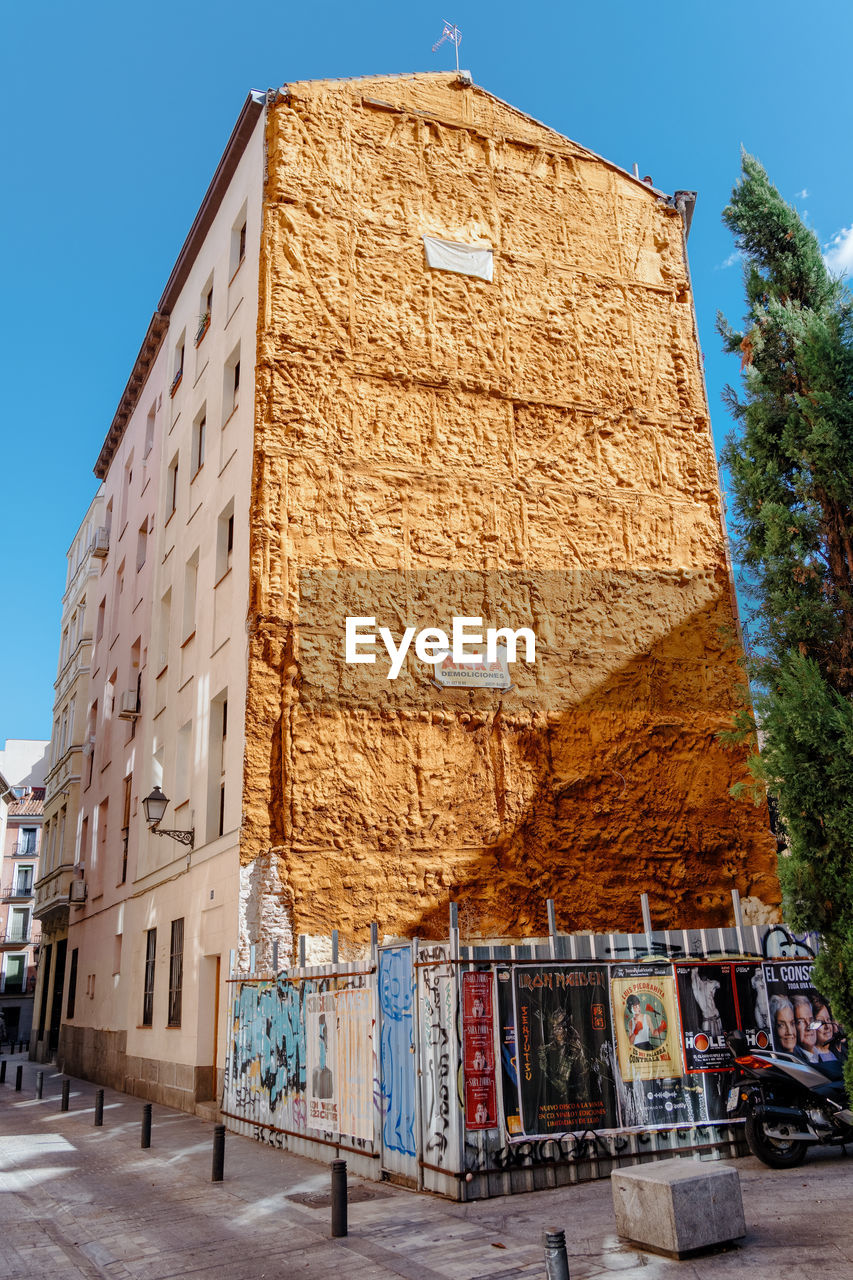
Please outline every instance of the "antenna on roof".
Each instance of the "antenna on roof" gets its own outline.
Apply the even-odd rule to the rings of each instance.
[[[432,46],[433,53],[447,40],[453,41],[455,48],[456,70],[459,73],[459,46],[461,42],[461,31],[455,24],[451,23],[447,20],[444,20],[444,28],[441,36],[437,42]]]

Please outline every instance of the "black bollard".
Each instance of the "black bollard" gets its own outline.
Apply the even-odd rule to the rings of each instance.
[[[225,1129],[224,1124],[218,1124],[214,1126],[211,1182],[221,1182],[224,1178]]]
[[[94,1125],[99,1127],[103,1125],[104,1089],[100,1088],[96,1092],[94,1115]]]
[[[42,1099],[43,1095],[44,1073],[43,1071],[38,1071],[36,1077],[36,1099]]]
[[[346,1173],[347,1165],[345,1160],[336,1159],[331,1162],[331,1236],[334,1238],[347,1236],[347,1190]]]
[[[62,1083],[61,1108],[61,1112],[66,1112],[69,1110],[70,1088],[70,1079],[64,1079]]]
[[[152,1104],[148,1103],[143,1106],[143,1112],[141,1132],[141,1147],[144,1149],[150,1148],[151,1144]]]
[[[0,1083],[5,1083],[6,1077],[6,1073],[7,1063],[5,1058],[0,1061]]]
[[[546,1273],[546,1280],[570,1280],[564,1230],[546,1231],[544,1233]]]
[[[15,1091],[21,1091],[22,1086],[23,1068],[23,1064],[18,1064],[16,1068]]]

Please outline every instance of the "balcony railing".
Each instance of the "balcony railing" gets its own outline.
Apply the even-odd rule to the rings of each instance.
[[[31,942],[32,934],[32,929],[30,928],[23,930],[13,928],[6,931],[0,939],[4,945],[14,945],[23,946],[27,945]]]
[[[15,881],[8,885],[3,886],[0,890],[0,899],[7,900],[14,898],[28,898],[33,896],[34,892],[34,885],[32,880],[25,882],[21,882]]]

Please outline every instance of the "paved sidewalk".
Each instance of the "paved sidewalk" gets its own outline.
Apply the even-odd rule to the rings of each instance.
[[[853,1275],[853,1161],[836,1151],[814,1153],[802,1169],[775,1173],[751,1158],[734,1162],[740,1174],[749,1236],[729,1251],[678,1263],[633,1248],[615,1237],[609,1181],[460,1205],[382,1184],[350,1179],[349,1236],[338,1241],[329,1239],[330,1208],[314,1203],[329,1193],[328,1167],[227,1134],[224,1184],[210,1183],[212,1124],[154,1105],[152,1148],[140,1150],[141,1101],[107,1089],[103,1129],[93,1128],[94,1084],[72,1080],[70,1112],[59,1112],[62,1075],[16,1056],[7,1058],[7,1076],[0,1095],[0,1277],[57,1280],[161,1280],[184,1276],[199,1280],[288,1280],[292,1277],[377,1280],[513,1280],[517,1277],[545,1277],[542,1228],[565,1228],[572,1280],[618,1275],[623,1280],[722,1280],[727,1277],[754,1280],[849,1280]],[[35,1100],[35,1075],[44,1069],[44,1099]],[[13,1090],[17,1063],[24,1064],[23,1092]]]

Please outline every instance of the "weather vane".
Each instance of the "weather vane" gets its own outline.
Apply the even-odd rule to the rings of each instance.
[[[441,37],[432,47],[434,53],[447,39],[455,45],[456,71],[459,72],[459,46],[461,42],[461,32],[458,26],[444,19],[444,28]]]

